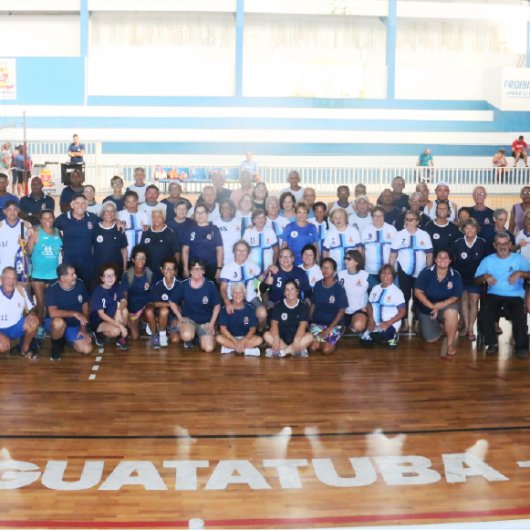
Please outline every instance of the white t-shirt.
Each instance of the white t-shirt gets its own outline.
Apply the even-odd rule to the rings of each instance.
[[[273,230],[265,226],[262,232],[258,232],[256,228],[246,228],[243,239],[248,242],[252,250],[249,259],[255,263],[257,263],[261,270],[266,270],[269,266],[273,264],[274,247],[278,247],[278,239]]]
[[[325,220],[321,223],[317,222],[315,218],[309,218],[307,221],[317,227],[317,231],[319,236],[319,242],[320,256],[322,257],[323,248],[324,242],[326,238],[328,233],[334,226],[328,221],[329,231]]]
[[[304,193],[304,188],[302,187],[301,189],[295,192],[289,188],[282,189],[280,192],[279,196],[281,197],[282,194],[288,192],[292,193],[295,197],[296,201],[297,202],[301,201]]]
[[[526,260],[530,262],[530,234],[526,234],[523,228],[517,235],[515,240],[517,245],[518,243],[519,245],[522,240],[528,241],[527,245],[520,248],[519,252]]]
[[[318,264],[314,264],[310,269],[305,269],[303,263],[298,267],[305,271],[312,289],[319,280],[323,279],[323,275],[320,267]]]
[[[335,260],[337,264],[337,271],[345,270],[344,257],[348,250],[355,249],[361,250],[363,246],[360,237],[359,232],[356,228],[349,226],[341,233],[335,226],[331,226],[329,231],[324,241],[323,248],[324,251],[329,251],[329,256]]]
[[[405,299],[403,293],[395,284],[391,284],[388,288],[383,289],[382,285],[380,284],[373,288],[369,296],[369,301],[372,306],[373,317],[376,325],[389,320],[396,316],[400,308],[405,307]],[[393,324],[396,331],[399,331],[401,324],[401,320],[399,320]]]
[[[101,217],[101,212],[102,204],[96,202],[92,205],[87,206],[87,207],[86,211],[94,214],[98,216],[99,217]]]
[[[339,282],[345,289],[347,296],[349,305],[346,310],[346,314],[352,314],[359,310],[366,308],[368,301],[368,290],[369,286],[368,281],[368,274],[365,270],[361,270],[354,274],[350,274],[348,270],[343,270],[338,273],[338,278]]]
[[[384,222],[382,229],[377,229],[372,223],[364,228],[361,234],[361,240],[365,247],[365,270],[370,274],[378,275],[381,266],[389,262],[390,251],[392,241],[397,231],[394,226]]]
[[[220,217],[212,223],[219,228],[223,242],[224,254],[224,265],[233,261],[234,260],[233,247],[235,243],[241,239],[241,223],[239,219],[235,218],[229,221],[225,221]]]
[[[406,274],[417,278],[421,272],[426,266],[426,257],[428,253],[432,254],[433,250],[432,242],[429,234],[421,229],[417,229],[416,233],[412,235],[405,229],[396,233],[391,244],[391,252],[398,252],[397,260]]]
[[[266,227],[272,229],[275,233],[278,239],[279,245],[283,244],[282,243],[281,236],[283,233],[285,228],[290,222],[290,220],[282,216],[279,216],[273,221],[267,217],[266,223]]]
[[[15,288],[10,299],[6,296],[2,288],[0,288],[0,330],[11,327],[19,322],[23,315],[24,309],[31,310],[34,306],[27,296],[26,292],[22,288],[23,295],[20,294],[19,289]]]
[[[219,208],[219,204],[216,203],[214,208],[211,211],[206,207],[209,213],[208,214],[208,222],[213,222],[221,217]],[[193,215],[195,211],[195,207],[192,207],[188,212],[187,217],[189,218]]]
[[[355,214],[354,208],[350,202],[347,207],[343,207],[338,204],[338,201],[335,201],[335,202],[327,212],[328,216],[334,210],[338,208],[342,208],[343,209],[347,212],[349,216]]]
[[[158,210],[162,210],[167,219],[167,205],[164,203],[159,202],[158,201],[156,205],[151,206],[144,202],[138,206],[138,211],[141,211],[146,213],[148,217],[148,224],[151,225],[152,223],[152,214],[153,210],[157,209]]]
[[[243,265],[239,265],[234,261],[223,266],[220,277],[221,283],[228,283],[227,297],[231,300],[231,285],[234,283],[241,282],[245,284],[247,291],[246,299],[249,303],[256,297],[258,296],[257,292],[259,281],[258,279],[261,273],[259,266],[255,263],[249,260],[247,260]]]
[[[125,231],[128,244],[128,258],[130,259],[132,249],[135,245],[140,244],[144,226],[150,225],[150,222],[147,213],[139,210],[136,214],[131,214],[126,210],[118,212],[118,219],[124,222],[126,226]]]
[[[6,220],[0,222],[0,272],[7,266],[15,266],[15,257],[20,247],[19,242],[21,234],[21,228],[20,223],[23,222],[19,219],[13,227],[10,226]],[[24,222],[24,236],[26,241],[28,239],[27,235],[28,225]]]
[[[361,234],[364,228],[372,223],[372,217],[370,212],[368,212],[366,217],[360,217],[355,211],[354,214],[349,216],[348,222],[350,226],[354,226],[358,229],[360,234]]]
[[[129,186],[128,185],[127,190],[134,191],[138,194],[138,198],[139,204],[141,204],[145,202],[145,194],[147,186],[146,184],[139,186],[135,185],[137,184],[133,184]]]

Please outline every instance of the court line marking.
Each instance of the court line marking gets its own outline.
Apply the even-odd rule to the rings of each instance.
[[[101,354],[104,353],[104,348],[100,348],[98,352],[99,353]]]
[[[96,378],[96,374],[92,374],[89,376],[89,380],[95,380]]]
[[[97,362],[101,362],[102,358],[103,357],[97,356],[99,357],[96,357],[95,361]]]
[[[388,514],[366,515],[337,516],[308,518],[281,518],[259,519],[209,520],[204,520],[205,528],[219,526],[259,526],[313,524],[365,523],[374,522],[441,519],[440,520],[473,518],[480,517],[516,516],[530,514],[530,508],[515,508],[513,509],[506,509],[475,511],[462,511],[432,512],[408,514]],[[110,521],[106,522],[100,521],[96,522],[78,521],[33,521],[14,520],[10,521],[0,521],[0,526],[24,528],[29,527],[76,528],[140,528],[181,527],[188,528],[189,521],[148,521],[120,522]]]
[[[92,371],[98,371],[99,369],[99,365],[95,365],[92,367]]]
[[[373,433],[373,431],[365,431],[361,432],[319,433],[314,434],[294,433],[288,435],[274,434],[221,434],[203,435],[190,433],[189,436],[177,435],[37,435],[8,435],[0,434],[0,439],[189,439],[190,436],[199,439],[244,439],[267,438],[280,438],[285,437],[296,438],[366,436]],[[384,431],[385,435],[411,434],[421,434],[468,433],[470,432],[496,432],[522,430],[530,430],[530,425],[524,426],[490,427],[483,427],[459,429],[415,430],[389,431]]]

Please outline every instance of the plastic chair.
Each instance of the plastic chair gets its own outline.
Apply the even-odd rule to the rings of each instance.
[[[225,170],[225,181],[230,182],[235,182],[239,181],[240,173],[240,168],[236,167],[234,168],[229,168]]]
[[[207,177],[206,169],[204,167],[202,168],[194,168],[190,175],[189,182],[207,182],[209,181]]]

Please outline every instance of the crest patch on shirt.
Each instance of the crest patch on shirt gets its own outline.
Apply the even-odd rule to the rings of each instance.
[[[334,296],[330,296],[329,301],[329,303],[335,303],[335,298]]]
[[[440,235],[437,233],[436,232],[433,236],[433,239],[437,239],[436,240],[440,238]],[[422,243],[423,245],[423,242]]]
[[[161,298],[162,298],[162,300],[166,301],[168,300],[168,296],[167,294],[163,294]]]
[[[452,282],[448,282],[447,287],[448,289],[452,289],[453,288],[453,284]]]
[[[248,317],[244,317],[244,324],[247,325],[249,324],[249,320]]]
[[[293,231],[292,233],[291,231],[291,237],[296,238],[298,236],[298,232],[297,231]]]
[[[209,233],[206,237],[206,239],[211,240],[212,239],[212,235],[210,234]]]
[[[99,235],[96,240],[99,243],[103,242],[103,236],[101,235]]]
[[[83,300],[83,298],[81,294],[79,295],[78,296],[78,301],[81,303]]]
[[[281,316],[282,320],[285,320],[283,321],[287,320],[288,316],[286,313],[283,313]]]
[[[464,259],[466,259],[468,255],[467,254],[466,252],[462,252],[461,254],[461,258]]]
[[[151,240],[150,238],[146,238],[144,241],[144,243],[148,244],[149,242],[150,244]]]
[[[202,304],[207,304],[209,300],[208,301],[208,297],[204,296],[202,300]]]

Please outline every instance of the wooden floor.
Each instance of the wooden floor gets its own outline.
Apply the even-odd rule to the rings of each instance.
[[[520,467],[517,462],[530,462],[530,363],[511,356],[509,324],[504,323],[500,356],[487,358],[465,339],[460,339],[456,358],[440,357],[441,344],[427,344],[417,337],[404,337],[396,351],[382,349],[361,350],[355,338],[344,338],[335,356],[288,359],[247,358],[172,347],[155,353],[140,340],[128,354],[111,345],[87,358],[68,350],[60,363],[51,363],[46,352],[38,363],[3,354],[0,360],[0,459],[32,463],[45,475],[18,489],[3,489],[9,478],[0,483],[1,526],[41,528],[187,528],[190,518],[204,519],[206,528],[304,528],[501,520],[530,518],[530,468]],[[489,444],[488,454],[479,454],[495,472],[481,471],[494,481],[479,475],[464,477],[465,482],[450,483],[441,455],[463,454],[481,439]],[[377,457],[402,455],[429,458],[436,482],[415,473],[405,473],[399,485],[392,485],[393,475]],[[84,476],[86,490],[65,491],[52,461],[67,462],[64,481],[79,482],[85,461],[105,461],[101,479],[97,472]],[[299,478],[275,467],[264,467],[264,460],[298,459]],[[367,486],[346,482],[343,487],[325,484],[315,473],[319,464],[324,481],[335,480],[330,464],[330,458],[338,477],[367,482]],[[193,472],[175,468],[175,461],[202,461],[194,489]],[[349,458],[363,458],[365,472],[354,473]],[[124,461],[141,462],[140,471],[126,472]],[[391,440],[369,434],[380,428]],[[226,484],[239,478],[246,483]],[[132,479],[144,485],[127,485]]]

